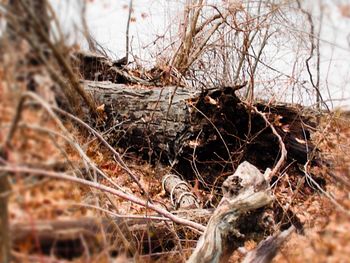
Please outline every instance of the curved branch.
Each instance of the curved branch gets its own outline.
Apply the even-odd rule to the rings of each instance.
[[[15,173],[16,175],[21,174],[25,174],[29,173],[31,174],[45,176],[50,178],[64,180],[77,183],[83,185],[97,189],[111,194],[139,205],[150,209],[171,220],[176,223],[189,227],[201,232],[205,230],[204,226],[195,222],[185,219],[180,218],[165,210],[153,204],[148,201],[143,200],[133,195],[112,188],[98,183],[75,177],[62,173],[55,172],[39,169],[8,165],[0,167],[0,171],[3,172]]]

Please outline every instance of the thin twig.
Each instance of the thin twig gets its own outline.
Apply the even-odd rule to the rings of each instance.
[[[349,217],[350,217],[350,211],[345,208],[335,200],[335,198],[329,193],[323,189],[322,188],[312,177],[309,173],[308,170],[308,168],[310,161],[309,159],[305,164],[304,167],[304,173],[307,180],[311,182],[311,184],[309,183],[311,187],[314,186],[330,200],[339,210]]]
[[[11,165],[6,166],[0,166],[0,171],[13,173],[18,174],[29,174],[45,176],[50,178],[69,181],[91,187],[100,190],[104,192],[110,193],[123,199],[139,205],[150,209],[160,214],[176,223],[189,227],[201,232],[205,231],[205,226],[191,221],[189,220],[180,218],[161,208],[157,206],[139,198],[131,194],[126,193],[98,183],[75,177],[67,175],[67,174],[38,169],[24,167]]]
[[[126,52],[125,56],[126,60],[126,65],[129,61],[129,32],[131,19],[131,15],[133,10],[133,0],[130,0],[129,5],[129,9],[127,25],[126,30]]]
[[[298,6],[302,13],[306,16],[308,21],[310,25],[310,29],[309,38],[311,44],[310,51],[309,55],[305,62],[310,81],[312,85],[316,92],[316,98],[318,111],[320,108],[321,101],[326,108],[329,113],[331,111],[330,110],[328,106],[324,101],[319,86],[320,82],[319,77],[320,79],[320,49],[319,51],[320,41],[321,26],[323,15],[322,9],[321,12],[321,19],[319,31],[317,36],[315,36],[315,32],[313,20],[311,13],[303,9],[301,5],[300,0],[297,0],[297,2]],[[314,81],[313,76],[311,72],[310,65],[310,60],[313,58],[315,49],[316,49],[317,55],[317,64],[316,68],[317,72],[317,76],[316,83]],[[317,40],[317,44],[315,44],[315,39]]]
[[[267,118],[265,114],[257,109],[255,106],[246,104],[246,106],[252,108],[256,113],[262,117],[267,125],[271,128],[272,132],[277,138],[279,142],[280,153],[281,153],[280,157],[277,163],[268,176],[270,180],[273,176],[277,175],[283,166],[287,158],[287,151],[284,143],[282,138],[275,128]]]
[[[91,132],[109,149],[113,154],[117,162],[123,169],[132,179],[138,186],[141,190],[144,193],[148,193],[147,192],[141,184],[134,173],[132,172],[122,159],[119,153],[101,136],[101,134],[77,117],[57,107],[52,106],[52,109],[61,114],[67,117],[68,117],[81,125]]]
[[[107,176],[106,176],[104,172],[99,169],[90,159],[81,148],[79,144],[75,142],[75,140],[55,114],[52,110],[50,105],[39,96],[32,92],[24,92],[21,97],[17,107],[18,109],[22,109],[25,102],[28,98],[34,99],[37,103],[43,107],[63,132],[64,134],[64,138],[69,138],[69,141],[78,152],[82,158],[87,169],[87,171],[89,166],[93,168],[96,172],[104,177],[108,181],[113,185],[118,188],[120,188],[116,183]],[[19,122],[21,118],[22,110],[17,110],[16,114],[11,125],[11,127],[4,144],[5,147],[10,147],[10,143],[14,135],[14,133],[18,126]]]
[[[191,105],[194,109],[200,113],[213,127],[217,133],[223,143],[224,146],[227,152],[229,160],[231,164],[233,169],[234,169],[234,164],[232,158],[231,153],[221,133],[216,126],[210,119],[208,116],[207,116],[200,110],[194,105]]]
[[[73,204],[73,206],[89,208],[98,210],[102,212],[110,215],[117,218],[137,219],[151,220],[158,221],[169,221],[170,219],[168,218],[150,215],[144,214],[146,215],[136,215],[130,214],[132,215],[126,215],[118,214],[109,210],[93,205],[86,204],[82,203],[77,203],[79,204]]]

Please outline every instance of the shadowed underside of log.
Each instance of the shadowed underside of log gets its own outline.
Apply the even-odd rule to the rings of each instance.
[[[110,143],[122,148],[137,152],[147,160],[154,162],[160,161],[166,164],[175,162],[174,169],[189,179],[194,176],[205,178],[203,184],[213,184],[219,175],[229,174],[245,159],[262,170],[274,165],[279,156],[279,145],[278,140],[262,117],[253,111],[236,96],[234,87],[229,87],[202,92],[189,90],[182,87],[152,87],[130,86],[105,82],[99,82],[85,81],[85,89],[92,94],[103,111],[104,117],[100,124],[101,129]],[[303,164],[307,161],[309,154],[315,149],[310,140],[310,127],[314,125],[309,119],[301,115],[299,109],[287,105],[269,106],[259,102],[258,109],[265,113],[283,139],[288,151],[288,163],[293,162]]]

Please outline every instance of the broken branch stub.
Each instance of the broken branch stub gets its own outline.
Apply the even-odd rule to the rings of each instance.
[[[295,227],[291,226],[290,228],[282,232],[272,236],[270,236],[264,240],[260,242],[258,246],[253,250],[248,253],[242,263],[267,263],[272,261],[272,260],[276,255],[279,249],[291,234],[295,231]]]
[[[199,208],[199,203],[196,197],[191,191],[191,189],[189,185],[184,181],[176,175],[172,174],[168,174],[163,177],[162,184],[162,188],[168,193],[169,193],[171,201],[175,209],[180,209]]]
[[[246,161],[238,166],[234,174],[228,177],[224,182],[222,186],[222,190],[223,192],[224,198],[228,199],[238,197],[243,197],[243,195],[253,194],[254,192],[267,190],[269,186],[266,175],[268,175],[270,171],[269,167],[266,171],[264,175],[253,165]]]
[[[238,166],[235,173],[227,178],[223,184],[223,197],[211,218],[204,233],[200,239],[195,250],[189,259],[187,263],[226,262],[232,254],[234,250],[233,238],[245,238],[239,231],[239,227],[238,223],[240,218],[248,212],[262,207],[271,203],[272,199],[271,195],[269,191],[269,186],[263,174],[254,166],[248,162],[244,162]]]

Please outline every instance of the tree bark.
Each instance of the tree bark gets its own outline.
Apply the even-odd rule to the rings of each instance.
[[[83,81],[85,90],[93,96],[103,117],[93,123],[105,134],[105,138],[114,146],[140,154],[143,158],[152,162],[160,161],[167,165],[171,164],[175,169],[187,179],[192,178],[194,174],[205,178],[206,184],[216,184],[220,186],[224,179],[216,180],[223,174],[231,174],[242,160],[247,160],[262,170],[273,167],[280,154],[278,140],[265,120],[259,115],[251,111],[235,94],[236,88],[230,87],[220,88],[202,92],[174,86],[164,87],[151,87],[131,86],[106,82]],[[299,108],[289,105],[267,105],[259,102],[256,107],[265,114],[282,138],[286,146],[288,153],[287,165],[293,162],[297,164],[304,164],[307,160],[314,147],[310,140],[313,123],[310,119],[304,116]],[[86,118],[91,124],[92,118]]]
[[[129,86],[122,84],[113,84],[109,82],[100,82],[84,81],[85,91],[89,92],[95,99],[100,107],[103,111],[104,119],[99,121],[100,128],[104,131],[109,130],[108,138],[111,144],[118,144],[119,147],[131,147],[135,150],[139,150],[146,156],[151,156],[155,155],[159,157],[163,154],[172,160],[181,147],[184,137],[190,136],[191,112],[189,101],[195,93],[181,87],[155,87],[149,88]]]

